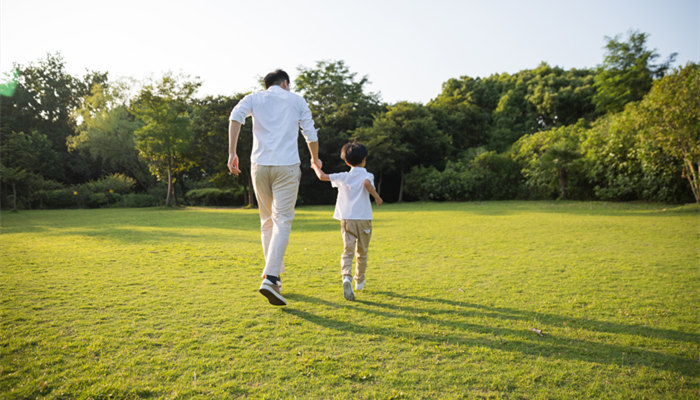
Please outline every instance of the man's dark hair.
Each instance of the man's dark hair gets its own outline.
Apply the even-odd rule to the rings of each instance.
[[[274,85],[281,85],[285,81],[290,82],[289,76],[284,70],[278,69],[274,71],[267,74],[264,78],[264,83],[266,89]]]
[[[361,164],[362,160],[366,158],[368,154],[368,151],[366,147],[360,143],[356,142],[351,142],[344,145],[341,150],[341,158],[351,165],[354,166]]]

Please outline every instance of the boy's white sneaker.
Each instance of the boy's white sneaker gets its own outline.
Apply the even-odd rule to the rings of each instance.
[[[364,288],[365,284],[365,280],[361,281],[363,282],[355,282],[355,291],[360,291]]]
[[[355,297],[354,298],[354,293],[352,287],[352,282],[350,278],[348,277],[344,277],[343,280],[343,290],[344,296],[346,300],[353,301]]]

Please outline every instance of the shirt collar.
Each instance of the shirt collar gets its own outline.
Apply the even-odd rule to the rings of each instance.
[[[366,171],[366,168],[363,167],[353,166],[350,171],[351,173],[355,171],[359,172]]]
[[[280,86],[278,85],[272,85],[266,90],[273,91],[281,91],[285,92],[287,91]]]

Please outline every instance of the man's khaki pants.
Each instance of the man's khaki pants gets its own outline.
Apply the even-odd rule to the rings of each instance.
[[[284,256],[289,240],[300,180],[301,172],[298,164],[287,166],[270,166],[251,164],[251,171],[252,180],[259,207],[259,212],[261,223],[261,238],[265,262],[265,266],[262,275],[279,276],[285,270],[284,263]]]
[[[356,257],[356,269],[354,279],[356,283],[360,283],[364,282],[370,241],[372,228],[372,220],[341,220],[341,232],[343,239],[344,247],[344,251],[341,257],[341,274],[344,276],[352,276],[352,265],[353,257]]]

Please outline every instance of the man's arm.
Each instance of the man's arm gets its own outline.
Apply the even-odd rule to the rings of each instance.
[[[320,168],[322,168],[322,163],[320,159],[318,157],[319,146],[318,141],[313,141],[315,142],[307,142],[307,145],[309,149],[311,157],[311,162],[312,166],[316,165]]]
[[[383,200],[382,199],[376,191],[374,187],[371,182],[367,179],[365,179],[363,183],[365,188],[374,198],[377,205],[377,206],[381,206],[383,204]]]
[[[239,159],[237,155],[237,143],[241,127],[241,123],[230,119],[229,128],[229,152],[228,163],[227,163],[230,173],[238,176],[241,171],[239,168]]]

